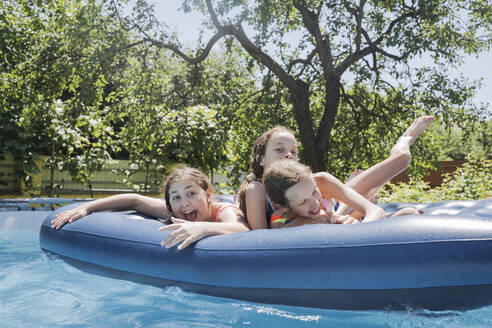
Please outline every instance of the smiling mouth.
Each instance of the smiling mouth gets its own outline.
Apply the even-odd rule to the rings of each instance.
[[[184,215],[184,219],[188,221],[195,221],[197,217],[197,211],[195,210],[191,211],[188,211],[183,213]]]
[[[314,217],[318,216],[320,214],[321,210],[321,208],[316,209],[318,210],[313,211],[309,211],[309,214]]]

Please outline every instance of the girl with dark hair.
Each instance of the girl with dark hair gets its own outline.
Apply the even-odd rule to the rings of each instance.
[[[251,229],[264,229],[269,227],[270,217],[275,210],[275,206],[268,197],[263,184],[263,173],[276,161],[283,158],[298,161],[298,153],[297,142],[292,131],[282,127],[275,127],[261,135],[255,142],[252,153],[251,166],[252,172],[242,186],[238,194],[239,203]],[[357,175],[346,183],[347,186],[367,199],[372,199],[381,187],[392,178],[409,167],[411,160],[410,147],[418,137],[432,122],[434,118],[430,116],[424,116],[416,119],[398,140],[391,150],[388,158]],[[357,213],[357,209],[341,202],[336,212],[341,215],[348,214],[356,218],[361,217],[363,213]]]

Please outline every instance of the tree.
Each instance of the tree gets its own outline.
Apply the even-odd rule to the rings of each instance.
[[[252,139],[275,124],[288,125],[300,135],[302,158],[316,170],[328,169],[339,176],[355,165],[367,166],[386,155],[400,128],[404,129],[410,118],[424,112],[437,114],[446,124],[456,123],[466,136],[469,131],[467,122],[490,118],[485,109],[469,101],[477,86],[462,77],[450,78],[445,67],[459,64],[463,53],[476,53],[490,46],[491,5],[485,1],[438,1],[422,2],[382,1],[283,1],[183,0],[185,10],[202,10],[209,18],[213,37],[198,44],[197,49],[182,48],[178,39],[156,20],[151,7],[145,0],[137,1],[134,10],[123,9],[129,1],[104,0],[6,1],[0,3],[0,159],[10,155],[20,162],[24,171],[36,172],[33,159],[40,155],[50,155],[49,165],[61,167],[90,186],[90,176],[110,156],[129,157],[133,164],[143,168],[181,162],[209,171],[227,167],[231,163],[236,183],[247,167]],[[424,147],[417,145],[417,153],[427,150],[424,160],[436,158],[439,139],[432,137]],[[430,67],[415,64],[422,55],[431,56],[435,63]],[[490,132],[480,132],[485,145]],[[220,40],[224,41],[220,50],[212,49]]]
[[[0,139],[1,150],[0,157],[8,155],[22,163],[24,173],[35,173],[38,169],[32,160],[41,155],[50,155],[49,166],[67,169],[75,179],[85,183],[90,187],[90,174],[100,168],[102,162],[113,149],[113,132],[105,117],[106,94],[108,86],[106,77],[123,64],[121,54],[128,43],[126,39],[127,32],[119,28],[117,17],[105,14],[105,3],[70,1],[5,1],[0,4],[1,53],[4,59],[0,68],[0,113],[2,117]]]
[[[222,39],[237,41],[250,57],[251,61],[265,71],[265,76],[272,74],[286,91],[303,148],[302,154],[305,161],[316,170],[326,170],[330,146],[334,146],[337,123],[339,128],[346,123],[337,121],[340,116],[365,117],[360,127],[369,127],[382,116],[388,124],[380,132],[390,131],[396,122],[423,112],[432,113],[447,121],[480,115],[484,109],[468,103],[469,97],[477,86],[461,78],[454,79],[448,76],[446,67],[458,65],[462,59],[462,54],[473,54],[489,48],[492,40],[492,5],[487,1],[451,0],[413,1],[389,0],[384,1],[284,0],[261,1],[231,0],[185,0],[182,7],[186,10],[199,10],[207,14],[215,34],[193,55],[181,49],[177,39],[170,33],[142,27],[157,26],[148,5],[139,2],[137,19],[133,19],[133,24],[139,31],[142,43],[170,50],[192,65],[196,65],[206,59],[213,45]],[[433,59],[433,66],[427,67],[416,64],[424,55]],[[353,75],[353,83],[349,83],[345,76]],[[352,131],[353,135],[359,135],[359,131]],[[250,27],[253,35],[246,33]]]
[[[492,146],[491,142],[492,138],[492,116],[488,121],[481,123],[477,123],[472,126],[473,130],[469,129],[465,130],[457,125],[447,127],[438,125],[433,127],[434,133],[438,139],[438,143],[440,146],[440,160],[448,161],[449,160],[492,160]]]
[[[212,52],[202,65],[189,66],[163,50],[145,46],[115,9],[118,3],[111,1],[54,1],[50,2],[10,1],[0,3],[1,56],[0,85],[0,159],[10,155],[23,164],[23,173],[36,173],[37,168],[33,160],[40,155],[49,155],[47,164],[52,170],[56,168],[68,171],[73,179],[84,183],[91,189],[91,174],[104,166],[110,155],[119,158],[129,158],[134,168],[145,168],[149,174],[141,190],[146,190],[162,177],[150,176],[155,169],[162,174],[166,166],[178,162],[183,162],[209,172],[227,164],[227,143],[236,105],[244,93],[254,93],[256,89],[254,80],[239,56],[230,48],[227,54],[223,51]],[[135,11],[136,17],[143,17],[139,11]],[[151,24],[142,28],[152,29]]]
[[[122,147],[128,154],[130,161],[134,166],[147,169],[151,167],[165,173],[167,167],[176,163],[184,163],[201,169],[207,173],[226,167],[229,162],[228,140],[233,137],[230,133],[237,110],[237,105],[244,94],[254,93],[256,89],[252,78],[235,52],[213,52],[201,66],[191,67],[157,48],[148,49],[138,46],[144,55],[136,56],[131,60],[131,64],[123,74],[121,89],[116,91],[122,99],[112,107],[112,113],[115,123],[119,120],[132,123],[122,125],[119,131]]]

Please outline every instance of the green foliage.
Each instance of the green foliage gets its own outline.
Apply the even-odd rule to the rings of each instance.
[[[51,154],[49,165],[60,166],[68,170],[76,180],[89,184],[91,173],[101,168],[101,162],[108,157],[114,134],[102,111],[107,84],[106,78],[118,61],[114,48],[125,41],[125,31],[119,28],[117,18],[100,14],[105,11],[105,2],[60,1],[45,2],[19,1],[5,1],[0,4],[0,28],[6,45],[2,52],[5,60],[0,72],[0,107],[2,118],[0,144],[5,144],[1,156],[10,156],[24,163],[24,173],[35,173],[37,169],[33,161],[41,154]]]
[[[448,69],[460,64],[464,54],[476,53],[488,49],[492,43],[492,5],[485,1],[417,1],[406,3],[399,1],[337,1],[333,0],[295,1],[237,1],[227,0],[207,1],[207,7],[202,0],[183,0],[183,6],[187,11],[195,9],[210,17],[212,30],[220,32],[224,25],[230,30],[240,25],[251,27],[246,35],[230,32],[249,53],[250,67],[257,66],[264,79],[268,76],[279,88],[277,95],[282,95],[282,123],[295,126],[305,151],[301,152],[301,158],[316,169],[326,169],[339,175],[347,174],[356,166],[367,167],[384,158],[390,146],[406,126],[423,113],[435,115],[438,120],[447,124],[458,123],[465,134],[470,134],[472,123],[487,115],[487,110],[470,102],[479,84],[461,77],[451,78]],[[413,165],[416,172],[431,166],[431,162],[436,160],[437,139],[433,138],[416,146],[416,158],[424,158]],[[422,58],[429,58],[433,61],[428,65],[423,64]],[[302,99],[301,94],[308,94],[307,99]],[[244,135],[239,129],[236,133]]]
[[[431,133],[436,137],[436,142],[439,146],[439,154],[438,159],[442,161],[451,160],[457,160],[492,159],[492,117],[487,121],[470,123],[466,128],[462,128],[457,125],[446,127],[447,126],[437,124],[431,127]]]
[[[389,94],[375,93],[363,85],[357,84],[352,90],[348,90],[351,94],[350,100],[345,101],[335,123],[334,133],[330,142],[330,150],[327,155],[328,171],[340,178],[345,177],[356,168],[366,169],[375,164],[387,158],[391,149],[398,139],[416,118],[424,113],[421,107],[406,100],[402,92],[386,90]],[[430,132],[425,132],[412,147],[412,172],[420,173],[427,169],[432,167],[437,159],[438,145],[435,141],[435,137]]]
[[[241,184],[246,172],[250,171],[251,154],[253,143],[258,136],[267,130],[278,125],[282,125],[295,131],[296,127],[293,114],[288,103],[288,96],[277,81],[268,76],[262,81],[262,89],[255,92],[244,95],[235,110],[231,129],[230,138],[227,143],[227,148],[229,149],[228,160],[230,164],[227,171],[227,175],[231,179],[231,183],[236,186]]]
[[[73,178],[90,186],[91,174],[105,166],[109,158],[129,158],[133,168],[145,168],[149,172],[145,184],[136,188],[143,190],[159,183],[168,166],[180,161],[207,171],[224,171],[236,186],[248,168],[253,140],[264,131],[276,125],[284,125],[294,130],[299,137],[310,134],[299,125],[304,118],[313,120],[313,134],[302,140],[301,151],[312,143],[328,145],[318,149],[321,165],[340,178],[356,167],[365,168],[386,157],[395,140],[418,115],[429,112],[445,123],[413,146],[414,172],[421,172],[441,158],[490,158],[491,119],[486,109],[470,103],[478,85],[461,77],[449,78],[446,66],[459,64],[462,53],[476,53],[490,46],[491,5],[484,1],[423,1],[404,4],[399,1],[367,1],[362,9],[357,1],[257,1],[219,0],[211,2],[223,24],[240,23],[253,27],[250,38],[257,50],[272,54],[270,58],[299,85],[306,86],[308,98],[301,111],[294,111],[295,96],[278,74],[258,60],[230,35],[202,61],[187,64],[181,59],[200,57],[201,50],[183,48],[178,56],[172,49],[180,48],[179,39],[157,20],[151,5],[144,0],[135,2],[130,11],[126,1],[89,0],[55,0],[51,1],[5,0],[0,3],[0,160],[10,156],[20,162],[24,175],[38,171],[33,161],[41,155],[49,155],[48,165],[68,171]],[[306,26],[299,8],[301,2],[312,12],[319,10],[318,26],[332,54],[323,56],[316,39]],[[361,49],[377,41],[379,36],[378,50],[343,66]],[[204,0],[185,0],[185,10],[200,10],[208,15]],[[430,55],[435,62],[430,68],[410,64],[424,54]],[[333,125],[330,134],[316,137],[316,129]],[[364,9],[362,26],[354,18],[354,12]],[[461,140],[479,140],[467,145],[468,154],[464,153]],[[397,21],[390,32],[387,28],[396,17],[402,17],[403,24]],[[341,87],[331,94],[326,90],[333,85]],[[123,173],[124,180],[133,170]],[[344,80],[349,72],[353,78]]]
[[[233,151],[228,147],[231,136],[231,128],[239,110],[238,102],[249,94],[256,91],[252,76],[244,67],[237,53],[223,53],[211,54],[205,62],[195,67],[190,67],[159,49],[153,48],[143,56],[136,56],[126,72],[120,95],[121,100],[113,106],[113,116],[115,121],[132,122],[132,124],[123,124],[118,132],[121,138],[121,146],[128,154],[130,161],[138,167],[152,166],[164,174],[167,167],[176,163],[184,163],[201,169],[205,172],[211,172],[228,166],[228,157]],[[148,65],[153,66],[150,71]]]
[[[425,203],[442,201],[447,200],[468,200],[492,198],[492,161],[475,161],[466,163],[454,172],[445,176],[441,186],[431,189],[428,183],[419,178],[412,178],[409,183],[395,184],[388,184],[387,188],[381,192],[381,202],[421,202]]]
[[[135,41],[136,35],[130,31],[127,20],[114,11],[116,3],[103,1],[55,1],[51,3],[25,1],[0,3],[0,23],[4,62],[0,72],[0,115],[1,119],[0,158],[13,157],[23,164],[24,174],[37,172],[33,161],[40,155],[49,155],[48,166],[68,171],[74,179],[90,186],[91,174],[105,166],[109,157],[128,157],[135,168],[146,168],[149,173],[145,186],[138,186],[142,190],[161,183],[166,166],[181,161],[209,172],[226,165],[229,151],[226,146],[237,101],[246,94],[255,92],[254,80],[235,52],[213,54],[202,64],[190,67],[159,48],[150,48]],[[151,8],[139,2],[132,14],[149,31],[157,26],[149,20]],[[125,172],[123,179],[132,172]]]

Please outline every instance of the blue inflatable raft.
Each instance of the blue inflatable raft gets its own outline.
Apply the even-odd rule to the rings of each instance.
[[[400,308],[410,305],[434,310],[471,308],[492,304],[492,199],[476,201],[453,201],[430,204],[417,204],[426,214],[386,219],[370,223],[354,225],[315,225],[273,230],[261,230],[206,238],[182,251],[161,247],[160,243],[169,233],[156,230],[163,224],[139,215],[126,213],[94,213],[59,230],[49,228],[56,211],[47,217],[40,229],[40,247],[58,255],[83,269],[121,278],[162,286],[175,285],[189,291],[257,302],[337,309],[365,309]],[[391,211],[409,204],[389,204],[386,209]]]

